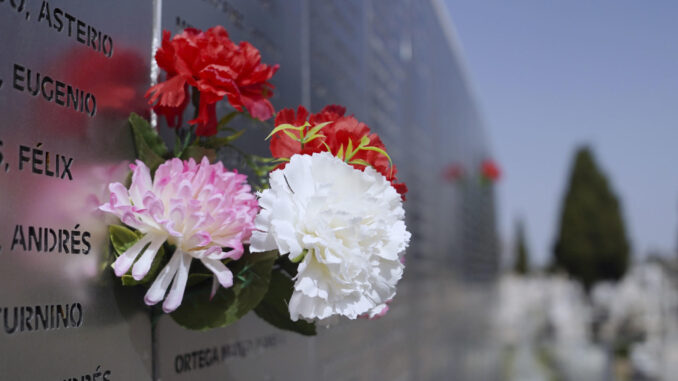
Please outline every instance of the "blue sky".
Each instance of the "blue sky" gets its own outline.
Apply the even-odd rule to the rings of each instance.
[[[579,0],[562,1],[524,0],[507,1],[445,0],[453,20],[486,125],[492,149],[505,174],[498,188],[499,229],[505,243],[512,242],[514,220],[524,217],[533,261],[544,263],[549,259],[559,217],[560,205],[575,147],[584,143],[592,145],[599,164],[607,174],[615,191],[620,197],[635,257],[643,257],[650,249],[674,253],[678,238],[678,1],[604,0],[591,1]]]

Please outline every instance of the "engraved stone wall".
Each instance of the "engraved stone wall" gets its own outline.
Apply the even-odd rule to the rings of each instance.
[[[130,111],[146,109],[143,94],[148,85],[152,26],[152,3],[131,1],[101,2],[16,0],[0,2],[0,45],[0,196],[0,274],[0,374],[2,379],[62,380],[96,375],[101,379],[148,379],[151,375],[150,323],[139,295],[122,288],[106,268],[107,257],[106,219],[96,208],[107,196],[106,183],[124,179],[127,169],[123,162],[132,158],[132,142],[126,120]]]

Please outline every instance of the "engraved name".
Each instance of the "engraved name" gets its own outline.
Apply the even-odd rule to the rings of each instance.
[[[175,21],[176,26],[181,30],[188,28],[194,28],[195,30],[195,26],[191,24],[184,19],[178,16],[176,16]]]
[[[95,51],[100,52],[107,57],[112,57],[114,50],[112,37],[95,28],[91,25],[57,7],[51,8],[47,1],[43,1],[37,21],[45,23],[58,32],[62,33],[66,33],[68,37],[72,37],[78,42],[89,47]]]
[[[228,16],[232,24],[239,29],[243,29],[244,16],[233,4],[226,0],[202,0],[207,3],[208,3]]]
[[[32,173],[44,175],[50,177],[72,181],[73,177],[70,169],[73,163],[73,158],[58,154],[51,153],[41,149],[42,143],[38,143],[34,148],[22,145],[19,146],[19,170],[24,170],[24,168],[30,168]]]
[[[80,89],[76,88],[71,85],[42,74],[31,69],[18,64],[14,64],[13,73],[13,88],[18,91],[27,93],[33,96],[40,96],[48,102],[52,102],[60,106],[68,108],[72,107],[76,111],[86,114],[92,117],[96,114],[96,98],[93,94]]]
[[[72,377],[63,379],[63,381],[110,381],[110,377],[112,373],[110,370],[103,370],[99,364],[93,373],[88,373],[79,377]]]
[[[9,1],[4,0],[0,0],[0,4],[5,3],[19,13],[23,12],[26,4],[26,0],[7,0]]]
[[[25,252],[39,252],[50,253],[55,252],[69,254],[89,254],[91,247],[90,239],[92,234],[87,231],[81,231],[79,223],[72,229],[56,229],[49,227],[43,227],[27,226],[16,224],[14,230],[11,247],[12,251],[19,249]]]
[[[26,332],[54,330],[68,328],[78,328],[82,326],[83,322],[83,306],[79,303],[63,304],[24,306],[0,307],[0,315],[3,321],[4,332],[7,334],[13,334]]]
[[[220,364],[230,358],[244,358],[254,354],[258,354],[262,352],[266,349],[278,346],[284,342],[284,337],[274,334],[252,339],[247,339],[225,344],[220,347],[215,347],[198,350],[189,353],[179,354],[175,356],[174,366],[177,374],[208,367]]]
[[[5,158],[3,155],[2,150],[0,150],[0,169],[4,169],[5,172],[9,172],[9,163],[7,163],[5,162]],[[1,139],[0,141],[0,149],[1,149],[3,145],[3,141]]]

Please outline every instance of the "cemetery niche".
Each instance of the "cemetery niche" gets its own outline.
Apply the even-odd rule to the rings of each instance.
[[[381,380],[497,379],[498,367],[490,352],[489,313],[498,266],[492,181],[483,178],[483,164],[489,156],[482,123],[443,1],[233,0],[172,0],[100,2],[0,0],[3,54],[0,58],[0,212],[0,259],[3,263],[0,280],[0,375],[9,379],[195,380],[200,379],[257,380]],[[274,69],[263,97],[277,111],[302,106],[316,116],[326,105],[342,105],[350,115],[370,128],[368,151],[387,154],[386,168],[397,164],[397,178],[390,172],[376,173],[404,209],[402,243],[408,247],[394,266],[405,269],[385,315],[373,321],[363,314],[358,318],[319,319],[313,329],[284,330],[253,309],[226,326],[200,330],[186,328],[186,322],[170,314],[179,306],[161,308],[173,291],[149,305],[150,286],[126,286],[143,279],[146,273],[132,272],[142,255],[123,269],[114,264],[139,237],[120,249],[109,227],[126,224],[103,206],[111,203],[109,184],[134,185],[129,165],[139,158],[139,145],[145,138],[166,146],[180,161],[194,156],[198,167],[203,151],[174,150],[176,135],[161,112],[152,113],[147,91],[169,77],[153,55],[163,44],[163,30],[176,37],[189,27],[204,31],[222,26],[235,44],[247,41],[260,52],[262,64]],[[203,166],[221,162],[226,169],[247,175],[252,189],[264,189],[269,173],[260,168],[288,160],[287,169],[301,164],[300,154],[253,166],[255,158],[275,156],[271,151],[284,118],[258,117],[246,101],[239,115],[230,96],[212,105],[217,116],[233,115],[227,126],[211,137],[195,136],[196,146],[210,140],[224,142],[236,134],[238,150],[214,149]],[[323,157],[351,162],[343,145],[340,154],[330,147]],[[190,106],[180,110],[184,125],[198,114]],[[140,134],[134,123],[147,123],[158,135]],[[374,163],[354,161],[352,170],[371,171]],[[162,264],[146,271],[157,275],[172,260],[167,252]],[[451,164],[459,169],[452,182],[446,171]],[[237,285],[239,274],[232,265],[227,263]],[[168,244],[160,241],[155,249],[167,251]],[[267,275],[281,263],[271,261]],[[395,185],[407,183],[407,195]],[[260,245],[263,259],[271,249]],[[150,239],[138,249],[154,247]],[[124,227],[134,234],[137,225]]]

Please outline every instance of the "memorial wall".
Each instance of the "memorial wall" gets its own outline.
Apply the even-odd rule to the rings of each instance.
[[[146,1],[0,0],[0,216],[0,379],[71,380],[200,380],[495,380],[499,368],[492,355],[489,317],[498,262],[493,187],[478,180],[480,163],[490,156],[482,123],[448,17],[440,0],[164,0]],[[379,134],[399,168],[399,178],[408,184],[406,219],[413,237],[406,255],[406,270],[389,313],[378,321],[342,320],[311,338],[275,329],[251,313],[231,326],[204,332],[185,330],[164,314],[152,323],[150,311],[143,303],[143,290],[120,286],[110,268],[106,226],[114,221],[96,208],[108,198],[107,183],[124,180],[135,151],[127,117],[131,111],[150,117],[144,93],[158,74],[151,57],[163,29],[176,33],[188,26],[203,29],[223,24],[234,41],[248,40],[260,50],[264,62],[281,64],[272,82],[277,88],[271,101],[276,109],[304,105],[314,112],[329,104],[340,103]],[[249,152],[265,155],[271,124],[249,123],[243,142]],[[449,165],[462,166],[468,175],[463,181],[451,181],[442,175]],[[243,167],[236,157],[220,157],[229,167]],[[158,119],[159,132],[166,129]]]

